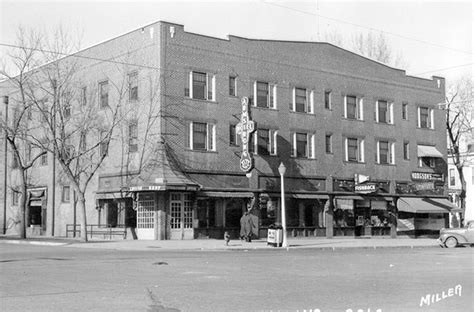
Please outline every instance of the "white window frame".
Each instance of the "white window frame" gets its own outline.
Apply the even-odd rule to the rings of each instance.
[[[292,139],[292,157],[297,157],[297,134],[306,134],[306,140],[307,138],[305,155],[302,157],[298,157],[300,158],[315,159],[315,133],[301,132],[296,131],[291,133]]]
[[[267,149],[270,155],[274,156],[277,155],[278,151],[277,146],[277,142],[278,130],[261,128],[262,129],[258,129],[252,134],[253,136],[252,145],[253,143],[253,153],[257,155],[258,155],[258,131],[261,130],[267,130],[269,133],[269,149]]]
[[[324,105],[325,109],[332,110],[332,91],[330,90],[325,90],[324,93],[323,97]],[[326,94],[328,94],[328,106],[326,106]]]
[[[345,154],[345,161],[348,162],[355,162],[353,161],[349,161],[348,148],[348,140],[351,139],[356,139],[357,141],[357,149],[358,147],[357,156],[358,156],[357,163],[364,163],[365,161],[365,139],[361,138],[350,137],[346,137],[344,138]]]
[[[296,112],[296,89],[305,90],[306,96],[305,107],[304,112],[298,112],[301,113],[314,114],[314,90],[306,89],[308,88],[297,87],[293,87],[292,92],[292,112]]]
[[[201,73],[206,75],[206,83],[205,98],[203,99],[196,99],[199,100],[216,101],[216,82],[215,84],[216,79],[215,74],[203,71],[190,71],[188,74],[188,80],[189,96],[187,96],[191,99],[194,99],[193,94],[193,73]],[[209,96],[209,91],[213,92],[212,93],[212,97],[210,99]]]
[[[377,160],[377,164],[388,165],[394,165],[395,163],[395,144],[396,143],[385,140],[377,140],[376,145],[377,157],[376,162]],[[380,142],[387,142],[388,144],[388,153],[387,158],[388,156],[388,162],[386,163],[381,163],[380,160]]]
[[[194,131],[193,127],[194,123],[202,123],[206,124],[206,132],[205,149],[203,150],[198,150],[199,151],[216,151],[216,124],[197,121],[192,121],[190,122],[189,123],[189,134],[188,132],[189,140],[189,144],[188,148],[192,150],[196,150],[198,149],[193,149],[194,137]]]
[[[408,142],[404,142],[403,145],[403,156],[404,160],[410,160],[410,143]],[[407,150],[406,157],[405,156],[405,145],[406,147],[406,152]]]
[[[344,95],[344,118],[351,120],[358,120],[363,121],[364,119],[364,108],[363,97],[355,96],[357,95],[353,95],[347,94],[349,95]],[[351,118],[348,118],[347,111],[347,97],[355,97],[356,99],[356,114],[355,119]]]
[[[379,102],[382,101],[387,103],[387,121],[383,123],[386,124],[393,124],[393,102],[392,102],[385,100],[377,100],[376,103],[375,110],[376,122],[379,123],[380,123],[380,119]]]
[[[418,106],[417,109],[418,122],[417,123],[418,128],[423,129],[434,129],[434,111],[432,108],[425,106]],[[428,109],[428,114],[427,127],[421,127],[421,109],[424,108]]]
[[[266,83],[268,86],[268,93],[267,104],[266,108],[275,109],[277,109],[277,85],[273,83],[268,82],[258,80],[260,81],[254,81],[253,88],[253,105],[254,107],[258,107],[257,104],[257,83]],[[264,107],[259,107],[259,108],[263,108]]]

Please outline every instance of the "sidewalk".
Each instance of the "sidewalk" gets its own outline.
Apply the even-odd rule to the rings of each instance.
[[[287,249],[268,246],[265,239],[255,240],[250,243],[238,240],[231,240],[227,247],[224,240],[208,239],[184,240],[181,241],[173,240],[160,241],[156,240],[92,240],[86,243],[73,239],[45,237],[38,237],[21,240],[17,237],[7,236],[0,236],[0,243],[23,244],[27,244],[49,246],[61,246],[75,248],[88,248],[118,250],[135,250],[137,251],[156,250],[252,250],[257,249],[262,250],[282,250]],[[388,238],[337,238],[327,239],[323,237],[319,238],[288,238],[289,245],[288,249],[322,249],[329,250],[359,248],[373,249],[382,248],[440,248],[436,239],[428,238],[398,238],[394,239]]]

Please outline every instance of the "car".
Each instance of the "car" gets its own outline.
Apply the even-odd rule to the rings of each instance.
[[[474,219],[468,222],[466,227],[462,228],[444,228],[440,230],[440,236],[438,240],[443,247],[452,248],[462,245],[469,245],[474,244]]]

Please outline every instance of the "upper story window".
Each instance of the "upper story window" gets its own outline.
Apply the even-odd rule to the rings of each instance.
[[[138,100],[138,74],[137,72],[133,72],[128,75],[129,95],[129,99],[130,101],[134,101]]]
[[[229,144],[235,146],[239,146],[240,140],[239,136],[237,133],[237,128],[235,124],[231,124],[230,126],[229,124]]]
[[[348,119],[360,120],[364,120],[363,109],[363,99],[355,96],[349,96],[349,95],[344,97],[344,117]]]
[[[449,186],[455,186],[455,170],[454,168],[450,168],[449,171]]]
[[[394,153],[395,144],[393,142],[383,141],[377,141],[377,149],[376,160],[378,164],[395,164],[395,160]]]
[[[12,192],[12,204],[13,206],[17,206],[19,204],[19,200],[21,193],[18,192],[14,190]]]
[[[229,95],[232,96],[237,96],[237,77],[233,76],[229,76]]]
[[[258,81],[254,83],[254,97],[255,101],[254,101],[253,105],[259,107],[276,109],[277,105],[276,106],[277,99],[276,94],[276,85],[265,82],[258,82]]]
[[[333,143],[332,142],[332,134],[326,134],[325,139],[325,149],[327,154],[331,154],[333,153],[333,149],[332,147]]]
[[[345,161],[352,162],[364,162],[365,160],[365,152],[364,148],[365,144],[365,140],[360,138],[345,138]]]
[[[403,150],[404,160],[408,160],[410,159],[409,146],[409,142],[404,142],[403,145]]]
[[[108,81],[104,81],[99,83],[99,98],[100,108],[104,108],[109,106],[109,90]]]
[[[133,153],[138,151],[138,121],[136,120],[130,120],[128,124],[128,149],[130,153]]]
[[[108,154],[108,150],[109,142],[107,136],[107,131],[101,131],[99,135],[99,141],[100,139],[99,148],[99,153],[101,157],[104,156],[105,156]]]
[[[291,110],[295,112],[312,113],[314,112],[314,91],[309,90],[304,88],[295,88],[297,87],[293,88],[293,98],[291,108]]]
[[[375,116],[376,122],[381,123],[393,124],[393,104],[383,100],[377,100],[376,105]]]
[[[202,100],[215,101],[215,75],[208,73],[192,71],[187,76],[187,80],[185,88],[185,96],[189,97],[189,98]]]
[[[189,125],[188,139],[187,145],[190,149],[194,150],[209,151],[215,151],[216,149],[215,143],[216,133],[216,128],[215,124],[210,123],[198,122],[190,122]]]
[[[326,90],[324,93],[324,97],[325,109],[331,110],[332,108],[332,92],[330,90]]]
[[[257,145],[253,146],[250,150],[255,152],[260,155],[277,155],[277,135],[278,131],[270,129],[257,129],[253,135],[254,139],[250,141],[251,145],[252,143]]]
[[[298,132],[294,132],[292,135],[292,157],[299,157],[313,159],[315,156],[315,152],[314,148],[315,146],[314,142],[315,138],[314,134]]]
[[[435,168],[436,166],[436,158],[430,157],[418,157],[418,166],[420,167],[424,167]]]
[[[69,203],[70,201],[70,186],[68,186],[64,185],[62,188],[62,192],[61,201],[64,203]]]
[[[40,158],[40,166],[47,166],[48,164],[48,154],[47,152],[43,154],[42,154]]]
[[[434,129],[433,118],[433,109],[426,107],[418,107],[418,127],[421,128],[430,129]]]
[[[402,120],[408,120],[408,103],[404,102],[403,104],[402,102]]]

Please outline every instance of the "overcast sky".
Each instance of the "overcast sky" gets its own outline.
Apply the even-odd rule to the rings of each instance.
[[[341,1],[327,0],[297,1],[275,0],[167,1],[160,0],[146,1],[84,1],[64,0],[60,1],[20,0],[0,0],[0,44],[14,44],[17,27],[21,25],[48,31],[63,23],[68,29],[79,29],[83,33],[81,45],[84,48],[160,20],[183,24],[186,31],[222,38],[226,38],[228,34],[257,39],[273,39],[307,41],[323,41],[325,33],[339,33],[349,41],[354,33],[371,31],[377,34],[383,32],[396,52],[402,54],[408,74],[424,77],[435,75],[446,77],[448,81],[460,76],[473,73],[473,7],[471,1],[451,1],[447,0],[435,1],[367,1],[351,0]],[[4,57],[5,49],[0,47],[0,57]]]

